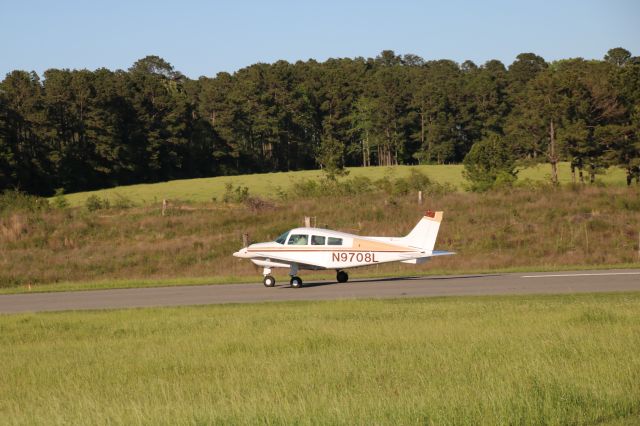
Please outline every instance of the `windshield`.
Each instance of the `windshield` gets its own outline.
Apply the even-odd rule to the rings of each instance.
[[[280,244],[284,244],[288,236],[290,231],[287,231],[278,237],[275,241],[276,242]]]

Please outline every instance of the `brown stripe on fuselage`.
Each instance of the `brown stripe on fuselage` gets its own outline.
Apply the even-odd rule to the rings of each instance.
[[[334,252],[338,251],[361,252],[417,252],[419,251],[392,244],[383,242],[367,240],[354,237],[352,247],[338,246],[311,246],[301,247],[293,245],[279,248],[248,249],[249,252],[270,252],[293,251],[310,252],[327,251]]]
[[[342,248],[329,249],[325,248],[321,249],[311,248],[300,248],[296,249],[282,248],[272,248],[270,249],[247,249],[248,252],[334,252],[338,251],[351,252],[370,252],[374,251],[379,252],[414,252],[418,253],[419,251],[407,249],[393,250],[375,250]]]

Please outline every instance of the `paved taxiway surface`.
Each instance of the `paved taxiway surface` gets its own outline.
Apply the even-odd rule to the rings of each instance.
[[[187,286],[66,292],[5,295],[0,295],[0,313],[120,308],[166,306],[301,300],[321,300],[363,298],[385,298],[522,294],[551,294],[597,292],[640,291],[640,270],[602,270],[549,273],[526,273],[437,276],[379,279],[356,279],[344,284],[329,282],[307,282],[303,288],[294,289],[281,282],[274,288],[266,288],[261,284],[242,284]]]

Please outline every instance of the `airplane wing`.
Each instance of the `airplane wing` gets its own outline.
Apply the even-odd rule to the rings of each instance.
[[[437,251],[437,250],[430,253],[426,252],[414,253],[408,253],[400,254],[399,256],[404,259],[411,259],[426,258],[438,256],[452,255],[456,254],[455,252],[443,251]]]

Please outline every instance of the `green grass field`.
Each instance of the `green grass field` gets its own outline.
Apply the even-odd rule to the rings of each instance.
[[[453,298],[309,302],[9,315],[0,316],[0,423],[5,424],[364,424],[638,424],[640,413],[640,293],[626,294]]]
[[[274,173],[178,180],[160,183],[134,185],[96,191],[68,194],[67,199],[72,206],[83,205],[88,196],[93,195],[115,202],[120,195],[140,205],[160,202],[164,199],[200,202],[208,202],[214,198],[221,200],[225,190],[225,183],[247,186],[251,194],[266,197],[275,197],[279,188],[286,190],[295,180],[314,179],[324,175],[321,170],[312,170],[282,173]],[[462,175],[463,165],[424,165],[420,166],[371,167],[349,168],[349,177],[361,176],[376,180],[388,175],[395,177],[405,177],[413,169],[423,172],[436,182],[451,184],[462,190],[465,182]],[[550,169],[547,164],[522,169],[519,173],[519,180],[528,179],[536,181],[549,180]],[[604,174],[598,176],[599,180],[605,183],[620,186],[625,184],[624,171],[618,168],[611,168]],[[559,176],[561,183],[569,183],[571,179],[569,163],[559,163]]]

